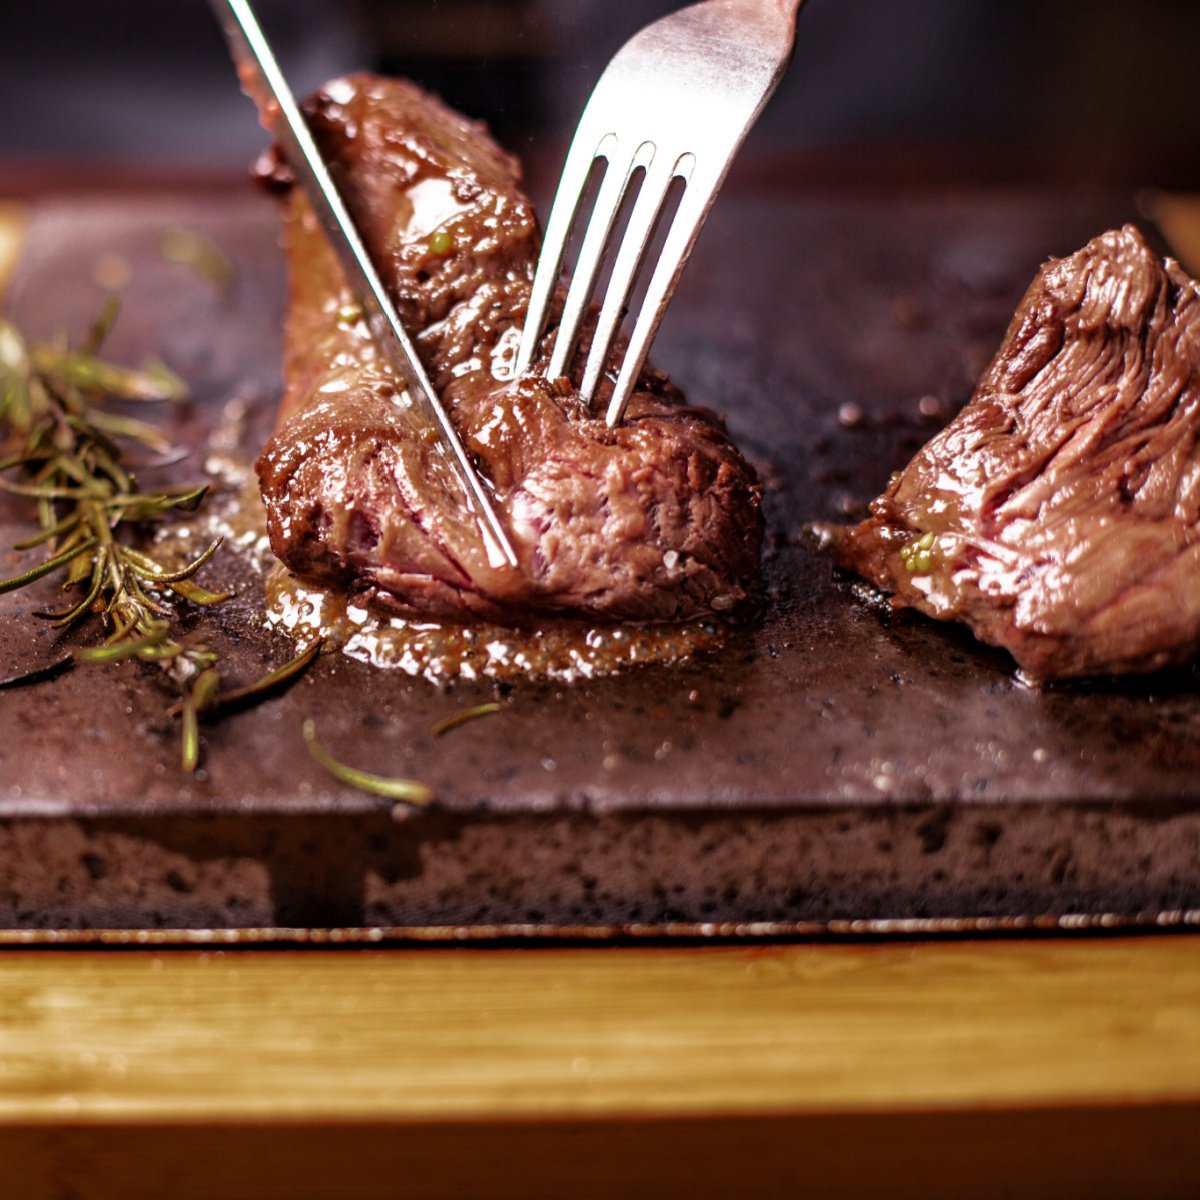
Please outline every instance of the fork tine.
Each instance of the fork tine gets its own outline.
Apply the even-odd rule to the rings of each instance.
[[[584,238],[568,292],[547,373],[551,379],[566,373],[575,351],[580,326],[592,294],[595,282],[610,242],[610,234],[633,176],[638,169],[647,165],[654,149],[644,142],[629,160],[618,160],[614,154],[610,156],[608,165]]]
[[[554,207],[517,356],[517,371],[528,372],[549,316],[568,237],[577,218],[581,195],[596,158],[606,158],[607,166],[593,211],[588,216],[578,263],[567,294],[547,373],[559,377],[570,367],[578,347],[579,330],[607,252],[615,248],[615,260],[583,374],[581,394],[586,404],[593,398],[656,222],[660,217],[670,179],[679,174],[687,181],[681,202],[667,230],[605,417],[611,426],[621,419],[668,301],[735,152],[778,83],[792,52],[797,12],[805,0],[708,0],[682,8],[650,24],[620,49],[597,82],[572,143]],[[645,166],[648,177],[617,248],[609,242],[635,172]],[[678,155],[671,170],[653,169],[655,147],[666,144]],[[695,155],[702,150],[706,164],[698,180]],[[642,138],[631,160],[622,147]],[[694,177],[687,180],[689,159]]]
[[[590,407],[597,384],[605,368],[614,335],[621,322],[639,268],[645,256],[656,221],[664,205],[670,185],[680,165],[660,156],[649,168],[628,223],[623,233],[593,337],[580,389],[580,397],[585,407]]]
[[[594,139],[585,140],[577,134],[572,143],[553,202],[536,270],[514,371],[519,377],[528,370],[544,331],[570,233],[590,172],[604,142],[597,148]]]
[[[620,423],[648,352],[669,301],[726,172],[727,164],[720,170],[700,178],[694,173],[685,190],[659,255],[622,362],[606,414],[606,422],[610,428]]]

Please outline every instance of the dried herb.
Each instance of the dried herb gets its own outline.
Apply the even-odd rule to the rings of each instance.
[[[317,740],[314,721],[309,719],[304,722],[302,733],[312,757],[328,772],[341,782],[360,790],[419,807],[427,806],[433,800],[433,793],[429,787],[417,781],[375,775],[349,766],[334,758]]]
[[[100,359],[99,352],[120,311],[118,299],[110,296],[81,345],[28,342],[12,324],[0,319],[0,489],[35,500],[39,532],[15,545],[19,551],[45,546],[46,559],[0,584],[0,594],[59,572],[70,598],[63,609],[35,614],[63,631],[96,616],[107,632],[100,643],[72,650],[75,661],[112,662],[133,658],[160,664],[182,693],[182,767],[193,772],[200,758],[199,716],[258,696],[294,676],[312,661],[317,648],[312,648],[250,687],[219,693],[218,655],[196,637],[175,632],[178,603],[208,608],[232,594],[206,589],[194,578],[221,545],[219,537],[183,567],[162,562],[142,548],[153,528],[175,513],[196,511],[207,495],[207,485],[171,486],[147,492],[140,489],[127,453],[129,445],[158,456],[171,453],[171,440],[153,425],[105,410],[109,400],[176,403],[186,398],[186,386],[165,364],[153,360],[136,370]]]
[[[499,702],[487,702],[455,713],[439,721],[432,727],[432,731],[435,736],[440,736],[467,723],[480,718],[500,712],[502,707]]]
[[[165,232],[159,245],[163,259],[191,269],[217,292],[226,292],[233,286],[235,275],[233,265],[225,254],[205,235],[186,228],[172,228]]]

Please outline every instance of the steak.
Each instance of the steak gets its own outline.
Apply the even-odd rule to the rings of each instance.
[[[285,390],[276,430],[257,463],[272,548],[292,571],[306,580],[351,591],[395,611],[444,619],[486,619],[514,623],[548,615],[639,621],[674,621],[727,611],[745,599],[758,568],[762,531],[759,484],[714,414],[684,404],[679,391],[651,367],[644,371],[624,423],[613,430],[579,403],[577,377],[553,379],[504,380],[515,354],[539,247],[539,232],[530,203],[519,191],[519,167],[483,130],[408,82],[358,75],[331,82],[305,103],[306,115],[381,277],[487,487],[520,561],[516,571],[490,563],[482,532],[444,466],[441,449],[414,422],[404,394],[379,356],[311,210],[275,151],[259,167],[262,179],[283,192],[283,238],[290,269],[291,297],[285,332]],[[607,382],[595,404],[601,414],[612,385]]]
[[[932,617],[965,622],[981,640],[1008,650],[1027,674],[1041,680],[1148,671],[1184,661],[1200,648],[1200,305],[1198,286],[1173,260],[1160,261],[1132,226],[1103,234],[1072,256],[1045,264],[1022,301],[998,352],[963,411],[925,446],[872,505],[870,519],[835,535],[836,561]]]

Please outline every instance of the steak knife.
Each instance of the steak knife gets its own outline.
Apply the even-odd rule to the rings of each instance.
[[[361,305],[376,344],[406,384],[420,411],[435,429],[453,471],[479,523],[492,566],[517,566],[516,554],[478,474],[416,352],[414,344],[403,327],[269,45],[247,0],[210,0],[226,36],[243,87],[259,105],[263,121],[275,137],[341,263],[350,288]]]

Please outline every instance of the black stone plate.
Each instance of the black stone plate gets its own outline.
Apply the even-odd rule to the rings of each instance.
[[[807,522],[848,519],[932,431],[964,401],[1038,264],[1131,215],[1132,205],[1053,194],[939,197],[725,196],[713,215],[655,351],[693,399],[721,410],[766,479],[770,536],[763,621],[734,634],[723,651],[674,669],[650,667],[570,687],[530,681],[502,692],[502,713],[435,737],[435,721],[497,695],[491,683],[436,687],[329,653],[287,694],[206,730],[205,770],[193,780],[181,777],[169,693],[152,667],[75,668],[51,680],[0,692],[0,927],[13,931],[206,930],[352,929],[427,937],[541,932],[577,935],[919,931],[1192,921],[1200,902],[1200,693],[1194,671],[1035,692],[1016,680],[1011,662],[959,629],[873,607],[805,539]],[[246,403],[238,451],[249,460],[271,426],[276,397],[284,284],[271,203],[251,195],[46,200],[32,206],[26,253],[9,295],[8,312],[30,332],[82,331],[102,295],[94,275],[131,274],[112,352],[132,361],[160,353],[192,384],[195,403],[167,420],[196,454],[170,470],[180,479],[201,473],[208,440],[231,399]],[[235,677],[248,679],[292,653],[288,641],[262,627],[260,583],[234,553],[214,561],[204,579],[235,582],[240,596],[215,615],[213,634]],[[299,731],[311,715],[326,746],[365,769],[425,779],[439,800],[419,815],[339,785],[308,757]],[[64,653],[29,616],[32,596],[0,596],[0,677],[54,663]],[[237,264],[237,283],[227,295],[159,254],[163,231],[181,226],[208,234]],[[0,504],[0,547],[27,529],[23,502]]]

